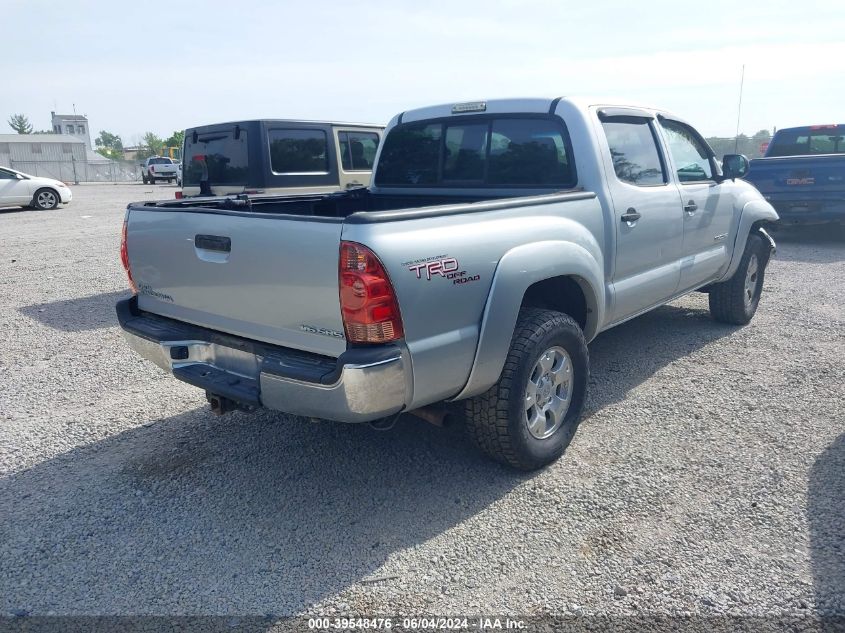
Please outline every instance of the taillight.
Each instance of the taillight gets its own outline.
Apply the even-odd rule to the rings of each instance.
[[[347,341],[351,343],[384,343],[401,339],[404,335],[401,316],[395,294],[388,275],[378,258],[371,250],[357,243],[342,241],[340,248],[339,277],[341,310]]]
[[[181,191],[176,191],[175,194],[175,199],[183,199],[183,192]]]
[[[129,286],[133,293],[137,295],[138,289],[133,279],[129,263],[127,243],[127,220],[124,220],[122,231],[122,235],[120,251],[120,256],[122,264],[128,277]]]
[[[154,165],[150,165],[149,168],[150,173],[153,173],[154,171]]]

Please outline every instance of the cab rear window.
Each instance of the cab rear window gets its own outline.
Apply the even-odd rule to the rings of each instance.
[[[500,117],[481,115],[405,124],[394,127],[386,137],[375,175],[375,184],[382,186],[463,187],[493,186],[571,188],[576,182],[570,146],[565,128],[559,118],[549,117]]]
[[[831,125],[829,126],[817,126],[785,129],[777,132],[771,142],[766,153],[766,157],[793,156],[823,154],[845,154],[845,125]]]

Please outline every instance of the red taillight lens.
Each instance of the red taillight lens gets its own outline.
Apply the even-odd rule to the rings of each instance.
[[[128,277],[129,287],[135,295],[138,292],[137,287],[133,279],[129,263],[127,243],[127,220],[124,220],[122,231],[122,235],[120,251],[120,256],[122,264]]]
[[[179,191],[175,192],[175,199],[183,199],[183,193],[182,191]]]
[[[150,173],[153,173],[154,171],[154,165],[150,165],[149,168]]]
[[[386,271],[377,257],[371,250],[357,243],[343,241],[340,248],[339,276],[341,309],[347,341],[351,343],[383,343],[401,339],[404,335],[400,311],[392,285]]]

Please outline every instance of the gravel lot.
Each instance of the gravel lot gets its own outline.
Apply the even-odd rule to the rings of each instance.
[[[778,235],[779,251],[769,269],[759,313],[745,329],[711,322],[705,295],[695,294],[603,334],[591,346],[593,373],[585,421],[564,459],[541,473],[517,474],[478,457],[457,429],[438,429],[408,417],[387,433],[333,423],[313,423],[268,412],[213,417],[200,391],[178,382],[129,351],[117,329],[112,305],[127,292],[118,252],[123,209],[130,200],[172,198],[174,186],[76,185],[71,206],[47,212],[0,210],[0,614],[288,614],[306,613],[719,614],[788,615],[845,613],[845,245],[823,232]]]

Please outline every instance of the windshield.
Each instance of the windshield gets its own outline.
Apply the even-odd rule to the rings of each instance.
[[[560,119],[549,117],[498,117],[483,115],[404,124],[394,127],[386,137],[375,177],[375,184],[383,186],[518,186],[567,188],[575,185],[574,168],[565,129]]]
[[[192,131],[188,129],[185,140],[183,184],[198,186],[203,181],[207,181],[211,185],[246,185],[248,177],[248,133],[244,130],[240,130],[237,139],[233,131],[198,133],[195,140]]]
[[[781,130],[776,133],[769,146],[766,155],[768,157],[807,155],[822,154],[838,154],[845,153],[845,125],[831,125],[827,126],[814,126]]]

